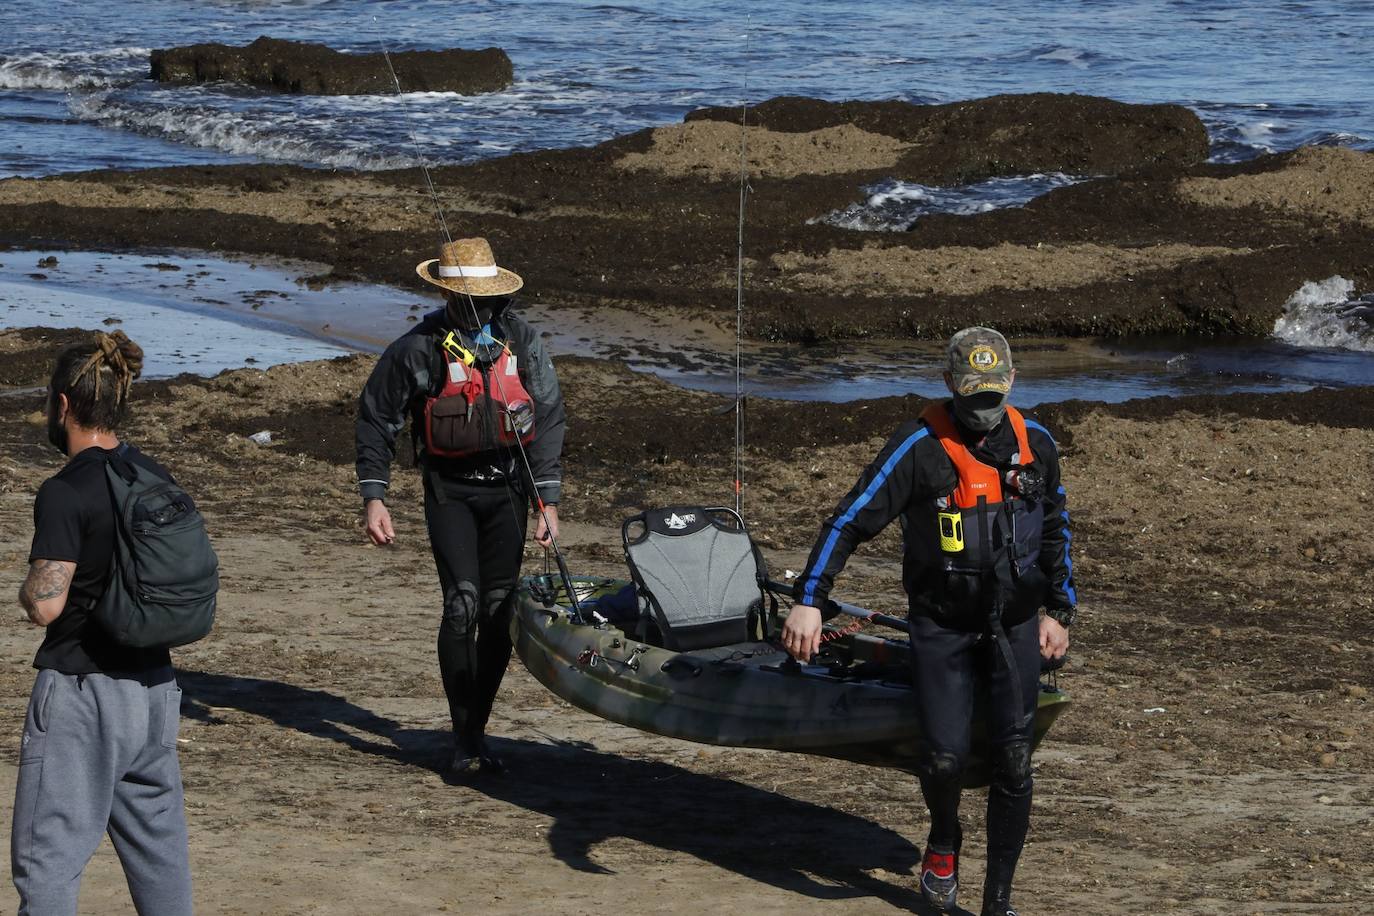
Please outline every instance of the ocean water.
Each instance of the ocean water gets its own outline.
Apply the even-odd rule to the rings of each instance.
[[[944,102],[1010,92],[1079,92],[1138,102],[1174,102],[1192,107],[1209,127],[1214,161],[1235,161],[1311,143],[1374,149],[1374,69],[1365,66],[1367,36],[1374,34],[1374,4],[1358,0],[1253,3],[1234,0],[991,0],[979,5],[949,0],[843,0],[743,5],[716,0],[663,3],[579,3],[566,0],[96,0],[6,0],[0,7],[0,176],[44,176],[79,170],[221,163],[285,162],[325,168],[379,169],[472,161],[519,151],[593,144],[631,130],[674,123],[696,106],[753,102],[779,95]],[[1324,384],[1370,383],[1374,376],[1374,297],[1339,278],[1315,277],[1292,298],[1270,344],[1237,348],[1145,343],[1128,359],[1143,372],[1091,362],[1069,372],[1045,397],[1081,396],[1094,377],[1103,398],[1217,385],[1230,390],[1268,390]],[[517,81],[506,91],[471,97],[442,92],[336,97],[289,96],[224,85],[165,87],[148,80],[148,53],[155,48],[209,41],[244,45],[260,35],[320,42],[348,51],[500,46],[512,56]],[[972,213],[1014,205],[1089,176],[1053,174],[1005,178],[954,189],[888,181],[856,190],[853,206],[817,218],[855,231],[894,231],[929,213]],[[897,393],[911,384],[878,347],[845,361],[850,397]],[[22,323],[21,300],[57,308],[54,279],[37,286],[21,269],[3,292],[10,323]],[[760,352],[758,387],[778,396],[826,397],[768,368],[788,364]],[[701,371],[683,372],[644,357],[637,366],[697,387],[716,387],[721,368],[704,352]],[[205,314],[216,309],[243,325],[243,309],[208,304],[190,290],[167,294],[157,306]],[[309,313],[297,288],[274,334],[338,337],[287,315]],[[382,288],[357,294],[378,316],[407,294]],[[247,319],[259,332],[277,300],[269,297]],[[109,311],[115,303],[81,300],[89,309]],[[369,349],[376,341],[354,338],[341,342]],[[292,345],[273,337],[287,359]]]
[[[1047,91],[1093,93],[1129,101],[1182,103],[1195,109],[1211,129],[1214,158],[1231,161],[1312,142],[1369,148],[1374,141],[1374,71],[1365,65],[1367,36],[1374,34],[1374,5],[1360,0],[1249,3],[1232,0],[1077,0],[992,0],[978,5],[950,0],[857,0],[747,4],[710,0],[656,3],[580,3],[561,0],[113,0],[5,0],[0,18],[0,175],[43,175],[90,168],[263,161],[377,169],[416,161],[461,162],[523,150],[590,144],[642,127],[674,123],[694,107],[783,95],[941,102],[1008,92]],[[260,35],[321,42],[346,51],[502,46],[513,59],[517,81],[508,91],[472,97],[441,93],[320,98],[267,94],[230,86],[162,87],[147,79],[149,49],[206,41],[245,44]]]
[[[327,317],[341,295],[371,312],[396,316],[396,326],[404,328],[405,306],[415,299],[395,290],[378,295],[378,288],[346,283],[328,291],[308,288],[300,278],[319,270],[320,265],[292,264],[269,266],[200,253],[127,254],[38,250],[0,251],[0,327],[118,328],[145,347],[144,378],[170,377],[185,372],[209,376],[228,369],[331,358],[353,352],[370,341],[331,335]]]

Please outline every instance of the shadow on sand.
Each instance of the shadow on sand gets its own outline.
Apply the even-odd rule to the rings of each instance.
[[[604,753],[587,744],[546,737],[546,741],[492,738],[491,747],[509,766],[505,776],[475,775],[452,783],[551,819],[548,840],[552,854],[573,869],[611,875],[614,871],[592,860],[592,849],[616,837],[692,856],[748,878],[816,899],[838,900],[873,897],[897,907],[926,913],[909,877],[897,885],[873,876],[872,869],[910,875],[921,851],[901,835],[866,819],[726,778],[698,773],[668,763]],[[322,690],[302,688],[275,681],[180,670],[177,677],[185,693],[184,716],[213,722],[215,706],[233,708],[266,718],[282,726],[401,764],[441,773],[452,744],[447,730],[409,728]],[[777,756],[777,775],[786,779],[790,756]]]

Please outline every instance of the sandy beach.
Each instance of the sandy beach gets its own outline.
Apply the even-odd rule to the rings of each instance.
[[[913,873],[927,827],[914,778],[812,757],[691,745],[614,726],[560,702],[513,661],[491,727],[510,775],[455,784],[442,776],[448,719],[433,655],[440,603],[413,470],[398,471],[391,493],[399,540],[388,550],[366,544],[352,471],[354,402],[375,357],[353,357],[138,384],[128,438],[165,462],[202,504],[223,562],[221,608],[213,637],[174,654],[186,694],[181,738],[198,912],[232,914],[647,912],[884,913],[916,909]],[[1026,913],[1363,914],[1374,897],[1374,666],[1373,531],[1358,522],[1374,448],[1374,388],[1050,405],[1035,411],[1060,442],[1083,611],[1062,685],[1075,700],[1037,755],[1035,818],[1017,884]],[[854,233],[806,220],[846,204],[867,175],[892,173],[928,131],[967,132],[969,150],[989,131],[981,108],[908,125],[885,112],[780,107],[757,128],[775,164],[824,151],[825,169],[771,166],[752,179],[749,335],[810,341],[870,335],[930,339],[975,320],[1038,336],[1264,334],[1301,283],[1337,274],[1371,286],[1370,154],[1311,148],[1231,167],[1203,164],[1176,112],[1146,113],[1157,143],[1136,162],[1100,161],[1115,177],[1058,190],[1022,209],[922,219],[909,233]],[[540,305],[613,306],[677,319],[714,336],[733,305],[733,183],[715,170],[729,146],[712,140],[709,117],[583,149],[514,156],[436,172],[446,206],[521,266]],[[402,281],[430,246],[431,219],[409,173],[344,174],[281,166],[222,166],[0,181],[0,244],[137,250],[172,245],[319,260],[341,277]],[[721,396],[684,390],[606,359],[556,358],[569,410],[563,544],[574,572],[621,575],[620,519],[649,505],[730,499],[732,422]],[[820,522],[892,429],[923,406],[915,397],[838,404],[761,400],[749,404],[744,509],[772,570],[800,569]],[[0,331],[0,593],[13,594],[24,572],[35,489],[61,465],[38,425],[45,371],[71,331]],[[902,613],[897,536],[889,532],[856,554],[836,593],[860,605]],[[39,636],[15,612],[1,638],[0,733],[18,735]],[[87,869],[82,904],[89,912],[132,913],[117,861],[107,843]],[[966,885],[981,886],[982,792],[966,796]],[[1092,102],[1050,102],[1031,119],[1102,116]],[[18,740],[0,746],[0,797],[13,791]],[[1053,153],[1082,169],[1086,143]],[[528,544],[525,568],[542,571],[543,552]],[[860,145],[881,163],[847,158]]]

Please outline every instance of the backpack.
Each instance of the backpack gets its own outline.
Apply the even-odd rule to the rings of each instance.
[[[107,459],[105,469],[115,513],[115,546],[110,577],[103,593],[92,609],[92,616],[119,644],[136,648],[169,648],[192,643],[210,633],[215,615],[218,585],[218,562],[202,518],[191,498],[179,485],[114,454]]]

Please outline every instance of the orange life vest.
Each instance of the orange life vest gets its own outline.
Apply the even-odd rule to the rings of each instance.
[[[940,402],[929,406],[922,414],[922,419],[930,428],[954,465],[958,478],[958,485],[953,495],[955,505],[960,509],[976,508],[979,496],[985,497],[989,506],[1003,501],[1003,482],[999,470],[977,460],[963,441],[946,406]],[[1016,436],[1018,451],[1014,459],[1015,464],[1026,466],[1034,462],[1034,455],[1029,444],[1025,419],[1019,411],[1008,405],[1006,410]]]

